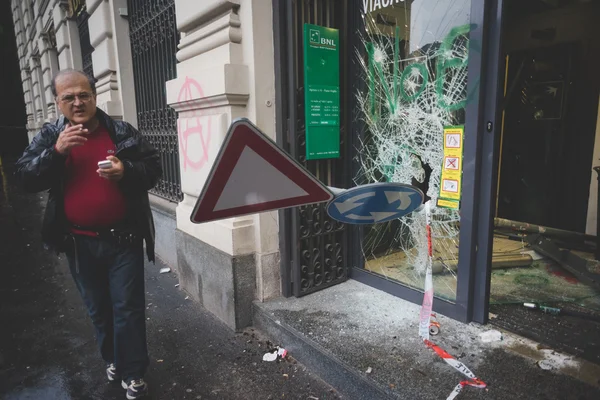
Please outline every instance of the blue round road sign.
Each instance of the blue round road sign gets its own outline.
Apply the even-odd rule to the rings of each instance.
[[[327,206],[327,211],[330,217],[341,222],[351,224],[371,224],[385,222],[399,218],[414,211],[423,204],[424,196],[423,192],[414,186],[397,183],[373,183],[352,188],[345,191],[335,197]]]

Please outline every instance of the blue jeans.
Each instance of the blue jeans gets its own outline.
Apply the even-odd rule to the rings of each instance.
[[[149,362],[148,358],[146,336],[144,264],[143,247],[141,242],[128,246],[120,246],[110,241],[81,235],[74,235],[74,247],[66,252],[70,270],[96,330],[98,344],[103,359],[108,363],[114,363],[118,372],[125,381],[143,378]]]

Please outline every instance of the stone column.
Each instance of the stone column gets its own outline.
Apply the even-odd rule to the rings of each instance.
[[[251,99],[248,103],[247,116],[251,120],[276,142],[275,113],[275,77],[272,2],[259,0],[243,0],[239,12],[245,38],[244,53],[244,59],[249,68]],[[256,298],[261,301],[281,295],[279,239],[279,228],[278,211],[255,215],[255,241],[256,281],[257,289]]]
[[[18,0],[13,0],[12,5],[12,11],[15,34],[22,83],[24,100],[25,102],[27,119],[26,126],[30,143],[35,133],[33,122],[34,121],[31,88],[31,84],[29,66],[26,60],[26,55],[27,49],[25,41],[25,37],[23,15],[21,11],[21,5]]]
[[[38,41],[38,46],[40,54],[42,77],[43,84],[42,87],[43,99],[47,107],[46,118],[46,122],[53,121],[57,118],[57,112],[55,100],[51,90],[51,82],[52,78],[58,71],[58,61],[56,49],[50,44],[48,34],[47,33],[41,35],[40,39]]]
[[[41,127],[41,126],[46,118],[47,108],[43,91],[43,81],[41,71],[41,67],[39,54],[35,53],[29,60],[29,65],[31,73],[34,110],[34,117],[36,128]]]
[[[37,131],[35,122],[34,113],[34,109],[32,89],[31,75],[30,71],[29,66],[22,62],[21,75],[23,86],[24,98],[26,106],[26,110],[27,120],[26,126],[28,133],[30,143]]]
[[[88,0],[86,6],[90,16],[89,21],[90,41],[94,49],[92,56],[95,76],[97,80],[98,106],[114,118],[124,119],[136,125],[137,120],[133,74],[129,36],[128,23],[119,13],[119,9],[125,10],[127,6],[127,0]]]
[[[27,44],[30,40],[29,33],[30,35],[31,29],[31,24],[32,26],[31,18],[28,5],[27,6],[27,2],[22,2],[21,7],[23,25],[24,43]]]
[[[135,93],[134,77],[129,30],[129,23],[125,16],[121,16],[121,10],[127,10],[127,0],[109,0],[109,15],[112,27],[114,40],[114,50],[117,67],[117,77],[119,96],[122,109],[122,118],[126,121],[137,127],[137,111]]]
[[[20,4],[15,0],[13,0],[12,5],[13,27],[14,25],[15,36],[18,56],[20,61],[23,59],[25,52],[24,27],[23,17],[21,11]]]
[[[177,240],[178,262],[182,286],[207,308],[234,329],[242,328],[251,322],[251,301],[263,297],[261,261],[278,268],[277,213],[264,213],[264,219],[254,215],[198,225],[190,223],[190,215],[231,122],[238,117],[247,117],[274,136],[274,121],[273,110],[269,108],[274,100],[274,79],[272,25],[270,3],[259,0],[207,0],[200,2],[189,0],[175,0],[177,25],[181,35],[178,54],[177,79],[167,82],[167,101],[179,114],[178,123],[180,166],[184,198],[177,208]],[[279,283],[277,275],[270,284],[279,294]]]
[[[82,70],[83,66],[79,36],[78,30],[76,22],[68,17],[68,4],[66,0],[61,0],[54,5],[53,12],[53,17],[56,37],[58,64],[61,69],[74,68],[72,69]]]
[[[34,15],[35,13],[35,20],[34,22],[36,26],[36,36],[31,39],[36,43],[33,43],[37,45],[37,41],[40,35],[43,33],[44,29],[44,20],[45,20],[44,16],[45,15],[39,14],[43,12],[40,8],[41,4],[39,4],[43,1],[38,0],[34,0],[34,2],[32,5],[33,9],[35,10]]]
[[[21,68],[21,78],[23,89],[24,96],[24,100],[26,105],[26,113],[29,117],[30,114],[33,118],[34,111],[32,89],[31,74],[30,70],[29,65],[24,65],[24,63],[21,63],[22,67]]]

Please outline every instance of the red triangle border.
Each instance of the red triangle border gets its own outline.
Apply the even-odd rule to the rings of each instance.
[[[200,223],[278,209],[328,201],[334,196],[302,167],[281,150],[265,135],[247,120],[238,120],[233,123],[226,138],[222,149],[217,158],[192,214],[191,219],[193,223]],[[249,147],[270,164],[289,178],[308,194],[304,196],[290,198],[214,211],[216,205],[245,147]]]

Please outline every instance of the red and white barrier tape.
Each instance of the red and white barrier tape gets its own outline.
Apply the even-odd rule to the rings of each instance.
[[[419,327],[419,336],[425,340],[429,340],[429,333],[432,310],[433,296],[432,269],[433,251],[431,225],[431,215],[430,202],[428,201],[425,205],[426,229],[427,235],[428,253],[425,282],[424,287],[424,296],[420,314]]]
[[[487,384],[475,376],[475,375],[464,363],[460,362],[440,347],[426,339],[424,341],[425,345],[432,349],[437,354],[448,364],[468,378],[468,380],[462,381],[457,385],[447,398],[447,400],[451,400],[457,397],[465,386],[470,386],[478,388],[486,388]]]
[[[448,364],[467,377],[468,380],[461,381],[454,389],[447,398],[447,400],[452,400],[456,398],[465,386],[470,386],[478,388],[487,388],[486,383],[476,377],[474,373],[463,363],[456,359],[440,347],[436,345],[429,340],[429,331],[431,323],[433,296],[432,272],[433,252],[433,248],[431,226],[431,215],[430,202],[425,203],[426,229],[428,248],[428,256],[427,265],[424,288],[424,295],[423,302],[420,313],[419,330],[419,336],[423,338],[425,345],[432,349],[438,355]]]

